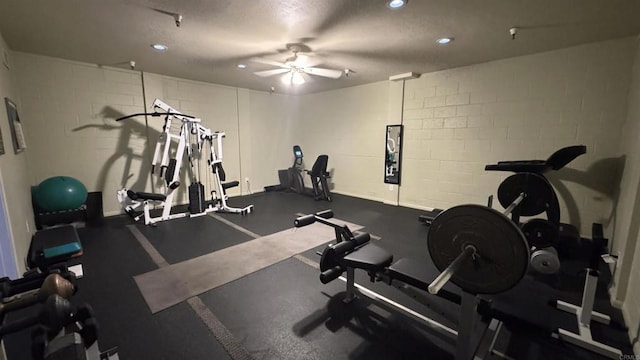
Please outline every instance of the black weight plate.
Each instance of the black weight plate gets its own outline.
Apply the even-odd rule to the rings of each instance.
[[[463,250],[466,245],[473,245],[477,250],[478,257],[474,261],[468,260],[464,261],[452,277],[451,281],[467,292],[474,294],[493,294],[500,293],[512,288],[520,281],[527,271],[530,256],[527,242],[522,232],[515,223],[498,211],[481,205],[459,205],[444,211],[435,218],[428,232],[428,248],[432,261],[440,271],[444,271]]]
[[[539,249],[556,245],[558,241],[558,234],[559,236],[558,227],[552,222],[545,219],[533,219],[522,225],[522,230],[530,246],[533,246]]]
[[[535,216],[546,211],[552,201],[554,196],[553,189],[547,180],[540,175],[533,173],[516,173],[505,179],[500,185],[498,189],[498,199],[501,205],[506,209],[521,193],[525,192],[526,196],[519,206],[520,215],[525,216]]]

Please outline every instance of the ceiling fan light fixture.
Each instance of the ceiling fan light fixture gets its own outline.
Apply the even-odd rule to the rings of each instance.
[[[294,85],[301,85],[305,83],[305,80],[301,73],[296,71],[297,72],[293,72],[291,79],[291,83]]]
[[[391,9],[398,9],[404,7],[408,2],[408,0],[390,0],[388,1],[387,2],[387,7],[389,7]]]
[[[152,44],[150,45],[154,50],[161,51],[165,51],[169,48],[166,45],[162,44]]]
[[[451,37],[443,37],[445,38],[441,38],[437,40],[436,39],[436,43],[440,45],[443,45],[451,43],[454,39]]]
[[[301,85],[305,83],[305,79],[299,71],[292,70],[284,75],[282,79],[282,82],[287,85]]]
[[[237,64],[236,67],[240,69],[246,69],[247,67],[247,65],[245,64],[239,63],[241,64]]]

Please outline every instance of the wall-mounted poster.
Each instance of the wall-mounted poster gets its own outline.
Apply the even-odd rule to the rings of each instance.
[[[19,153],[26,148],[26,144],[23,130],[21,121],[18,114],[16,105],[9,99],[5,97],[5,102],[7,110],[8,119],[11,131],[11,135],[14,147],[15,153]]]

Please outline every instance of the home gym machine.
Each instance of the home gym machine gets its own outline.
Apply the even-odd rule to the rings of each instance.
[[[209,129],[202,126],[200,119],[189,115],[182,114],[157,98],[153,104],[154,113],[139,113],[121,117],[115,121],[120,121],[141,115],[164,116],[164,122],[163,130],[157,141],[152,162],[152,174],[156,172],[163,181],[164,192],[158,193],[138,192],[124,188],[117,192],[117,199],[127,214],[137,221],[143,218],[146,225],[177,218],[202,216],[210,212],[222,212],[246,214],[252,212],[253,204],[239,209],[227,205],[228,196],[225,190],[239,185],[239,181],[225,182],[226,176],[222,164],[223,152],[222,141],[225,136],[225,132],[213,132]],[[184,156],[188,158],[191,183],[188,189],[189,199],[188,212],[180,213],[171,213],[171,209],[180,184],[180,171]],[[214,184],[211,189],[211,200],[205,200],[205,188],[199,177],[201,168],[200,163],[203,153],[208,154],[207,164],[213,175]],[[156,217],[151,216],[152,205],[162,207],[161,215]]]
[[[527,272],[529,261],[529,247],[522,231],[507,217],[526,196],[522,194],[502,213],[488,207],[477,205],[459,205],[444,211],[434,219],[428,234],[428,248],[433,263],[441,273],[435,277],[426,264],[407,258],[393,262],[393,255],[379,246],[369,243],[370,235],[366,233],[353,234],[346,225],[340,225],[328,219],[334,215],[330,210],[297,218],[293,224],[297,227],[308,225],[316,221],[334,228],[337,243],[328,245],[321,254],[320,267],[320,281],[325,284],[340,277],[346,282],[346,302],[350,302],[359,294],[381,301],[421,321],[434,330],[457,340],[455,360],[469,360],[475,357],[493,316],[489,300],[483,296],[502,293],[516,286]],[[451,328],[403,306],[355,283],[355,269],[361,269],[367,272],[371,281],[382,281],[399,289],[425,304],[430,304],[431,296],[436,295],[461,306],[460,322],[457,331]],[[458,290],[452,286],[447,288],[449,282],[457,285]],[[341,276],[344,272],[348,273],[346,279]]]

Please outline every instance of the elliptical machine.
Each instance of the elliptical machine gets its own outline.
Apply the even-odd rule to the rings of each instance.
[[[289,183],[289,189],[294,192],[302,194],[306,193],[306,190],[304,186],[304,180],[302,174],[304,170],[303,159],[303,153],[300,146],[294,145],[293,147],[294,161],[293,165],[287,169],[288,173]]]
[[[311,170],[305,170],[303,162],[303,153],[299,145],[293,145],[294,164],[289,168],[285,170],[278,170],[280,185],[266,186],[264,191],[291,191],[297,193],[314,197],[317,200],[322,200],[331,201],[331,195],[327,179],[330,178],[330,174],[327,170],[328,159],[328,155],[319,155],[314,164]],[[312,189],[305,188],[303,172],[308,173],[311,179]]]

